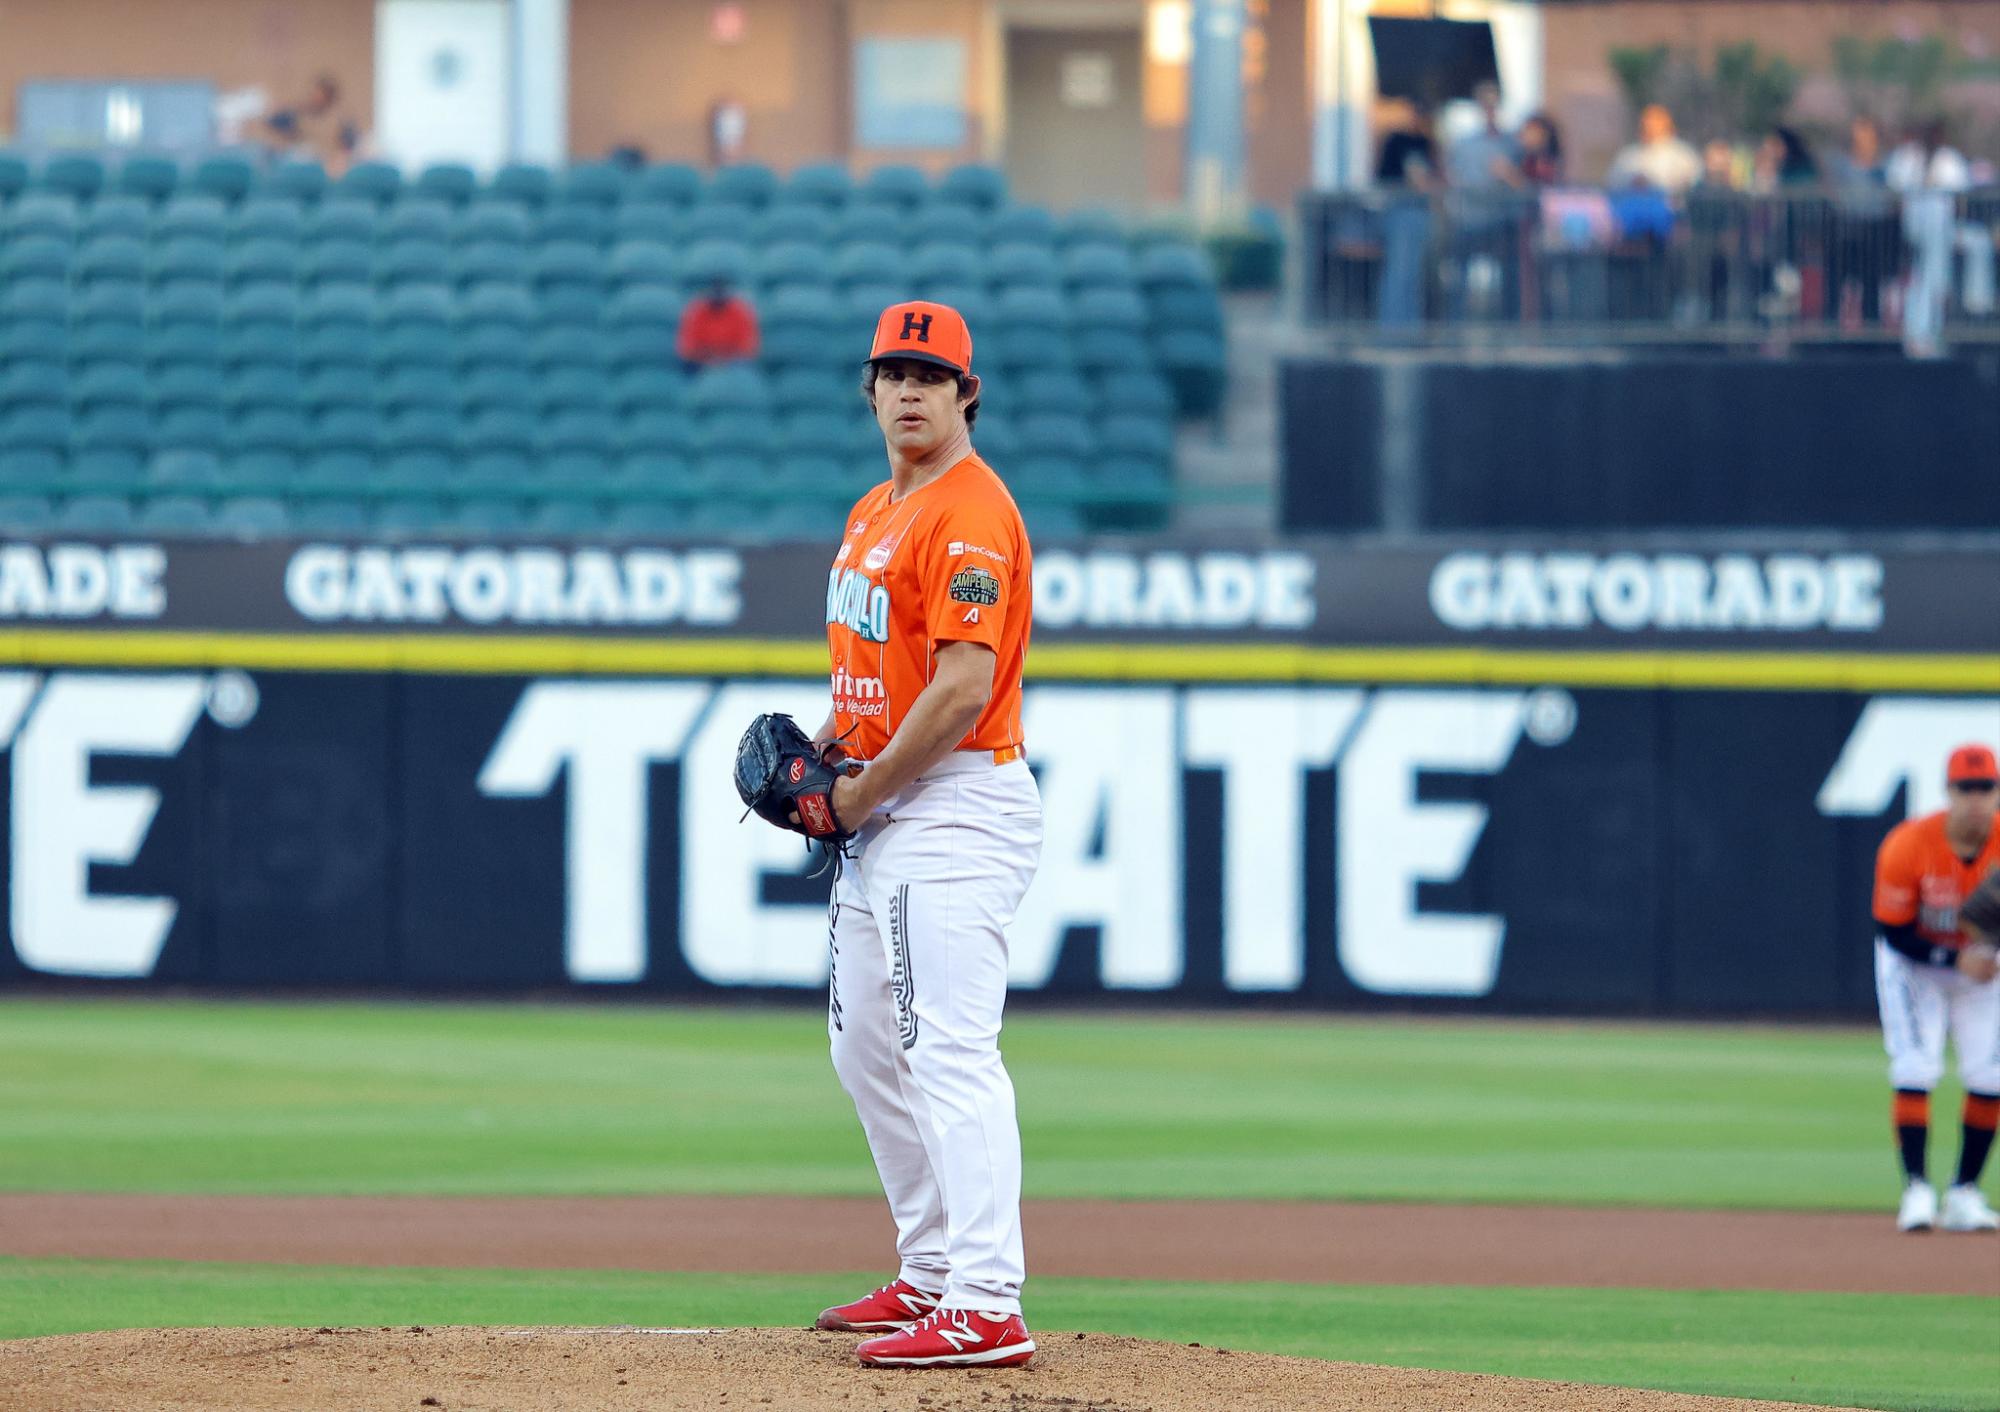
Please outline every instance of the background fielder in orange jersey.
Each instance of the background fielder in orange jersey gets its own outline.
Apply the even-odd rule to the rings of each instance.
[[[1994,1231],[2000,1223],[1977,1185],[2000,1121],[2000,986],[1991,945],[1969,942],[1961,928],[1960,908],[2000,870],[2000,828],[1995,827],[1996,804],[2000,804],[2000,766],[1991,747],[1970,743],[1953,751],[1946,765],[1948,809],[1906,821],[1891,831],[1878,852],[1872,911],[1879,931],[1876,947],[1877,992],[1892,1082],[1894,1122],[1906,1178],[1897,1223],[1902,1230]],[[1965,1092],[1958,1173],[1945,1194],[1942,1212],[1927,1173],[1930,1092],[1942,1074],[1947,1034],[1957,1050]]]
[[[1030,635],[1032,558],[1026,530],[1007,488],[970,445],[980,397],[969,329],[954,309],[923,302],[892,306],[880,317],[862,385],[884,436],[891,476],[853,507],[829,575],[826,610],[833,707],[817,738],[868,762],[857,776],[840,779],[829,799],[854,838],[846,847],[830,901],[829,1033],[834,1066],[860,1117],[897,1226],[899,1270],[890,1284],[819,1315],[818,1327],[868,1333],[856,1356],[873,1366],[1015,1365],[1035,1352],[1019,1305],[1025,1270],[1020,1218],[1021,1155],[1013,1089],[997,1047],[1008,974],[1006,930],[1034,874],[1042,837],[1040,797],[1023,755],[1020,681]]]

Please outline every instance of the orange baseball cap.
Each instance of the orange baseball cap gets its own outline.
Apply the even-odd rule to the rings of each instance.
[[[890,306],[880,315],[869,359],[904,358],[936,364],[963,374],[971,371],[973,346],[969,329],[962,315],[950,306],[926,301],[909,301]]]
[[[1995,752],[1988,746],[1977,744],[1966,744],[1955,749],[1948,758],[1947,771],[1947,783],[2000,780],[2000,762],[1996,762]]]

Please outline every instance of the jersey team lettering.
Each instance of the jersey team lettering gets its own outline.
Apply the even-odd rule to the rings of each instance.
[[[857,569],[836,569],[830,574],[826,613],[826,624],[843,626],[865,641],[882,644],[889,640],[891,617],[890,597],[886,588],[876,584]]]
[[[1001,594],[1001,585],[997,577],[982,568],[968,567],[951,576],[948,588],[948,596],[952,601],[989,607],[998,602]]]

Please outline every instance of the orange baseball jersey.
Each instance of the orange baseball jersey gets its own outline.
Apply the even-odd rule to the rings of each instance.
[[[900,500],[891,500],[893,482],[880,484],[855,504],[830,574],[826,610],[836,728],[851,755],[870,759],[880,753],[932,675],[938,644],[965,640],[986,645],[997,655],[990,701],[969,734],[955,747],[962,750],[1016,751],[1022,745],[1021,678],[1031,627],[1031,555],[1027,533],[1015,503],[999,477],[975,454]]]
[[[1989,874],[2000,868],[2000,826],[1990,830],[1984,846],[1970,864],[1960,859],[1946,840],[1944,811],[1901,823],[1889,833],[1878,853],[1872,911],[1876,920],[1887,925],[1910,925],[1932,945],[1958,946],[1963,941],[1958,922],[1959,906]]]

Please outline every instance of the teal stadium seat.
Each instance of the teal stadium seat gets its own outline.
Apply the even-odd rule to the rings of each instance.
[[[671,242],[677,240],[681,213],[685,208],[662,202],[630,200],[613,212],[608,238],[614,243],[636,240]]]
[[[605,288],[605,259],[600,252],[579,242],[561,242],[530,252],[528,263],[529,282],[538,297],[545,300],[554,295],[573,297],[594,296],[601,298]]]
[[[620,290],[647,286],[678,289],[680,264],[671,248],[665,244],[648,241],[629,241],[618,244],[602,262],[612,287]]]
[[[904,233],[907,213],[901,206],[883,201],[856,201],[836,215],[826,230],[826,239],[836,245],[863,244],[880,244],[900,239]]]
[[[988,214],[998,211],[1006,205],[1009,193],[1007,178],[1001,170],[992,166],[972,164],[957,166],[948,171],[940,181],[936,195],[938,200],[967,207]]]
[[[223,405],[235,414],[258,408],[295,409],[304,403],[304,383],[297,373],[289,368],[269,366],[246,366],[224,374],[221,397]]]
[[[690,385],[687,407],[697,414],[729,413],[744,414],[769,413],[771,392],[769,380],[752,365],[738,363],[715,366],[703,370]]]
[[[54,503],[43,495],[9,494],[0,495],[0,531],[11,533],[32,533],[53,527],[55,520]]]
[[[78,153],[68,153],[49,157],[38,176],[37,185],[40,189],[65,194],[80,202],[86,202],[95,197],[105,184],[106,174],[103,163],[95,156]]]
[[[907,263],[907,274],[921,286],[951,285],[983,287],[987,281],[985,262],[980,251],[970,244],[932,243],[919,246]]]
[[[303,535],[326,536],[359,536],[368,532],[371,526],[371,516],[368,508],[361,500],[333,497],[288,500],[285,506],[290,532]]]
[[[556,187],[556,200],[562,204],[595,206],[607,210],[624,199],[629,178],[625,169],[613,163],[600,161],[570,164],[561,174]]]
[[[1026,243],[1014,242],[998,246],[992,252],[987,263],[990,279],[997,288],[1024,287],[1054,290],[1061,286],[1061,267],[1051,248]]]
[[[1106,408],[1154,418],[1164,423],[1176,413],[1175,395],[1170,385],[1156,373],[1135,369],[1120,369],[1106,372],[1096,382],[1100,404]]]
[[[416,495],[400,495],[378,503],[371,514],[372,530],[376,533],[400,539],[425,537],[436,538],[448,512],[442,501],[432,497]]]
[[[855,348],[854,361],[856,365],[865,358],[875,324],[883,310],[894,304],[917,297],[919,292],[913,285],[893,282],[863,281],[841,287],[836,291],[842,306],[845,348]]]
[[[291,528],[291,518],[284,503],[272,496],[232,496],[222,500],[216,508],[212,524],[217,532],[245,539],[275,538],[284,536]]]
[[[227,210],[221,201],[214,196],[195,191],[176,194],[155,214],[150,233],[153,242],[193,241],[221,245],[227,234]]]
[[[1073,290],[1102,288],[1133,289],[1136,285],[1136,269],[1127,249],[1122,246],[1093,244],[1067,247],[1062,258],[1064,283]]]
[[[299,272],[299,247],[295,242],[279,239],[256,239],[228,247],[224,262],[224,280],[226,285],[237,287],[265,283],[280,283],[289,289],[297,285]]]
[[[767,293],[790,287],[825,288],[831,283],[826,248],[822,245],[800,241],[785,241],[766,246],[758,252],[756,274],[758,286]]]
[[[920,244],[946,244],[972,247],[981,245],[987,237],[984,218],[966,207],[932,204],[917,211],[908,223],[910,235]]]
[[[232,243],[269,242],[296,243],[303,237],[305,218],[297,201],[267,195],[261,190],[235,208],[228,217],[227,236]]]
[[[373,269],[373,278],[378,288],[393,295],[416,289],[435,290],[442,296],[448,275],[449,255],[445,243],[424,239],[408,239],[377,247]]]
[[[17,153],[0,150],[0,205],[10,202],[29,186],[31,169],[27,160]]]
[[[287,499],[297,515],[319,495],[356,495],[379,479],[376,472],[378,458],[375,449],[362,454],[352,450],[330,450],[316,447],[308,449],[293,485],[301,494]]]
[[[757,249],[780,242],[797,241],[823,245],[831,212],[828,208],[784,199],[755,214],[748,224],[747,230],[750,243]]]
[[[527,416],[526,408],[532,399],[533,382],[522,368],[503,366],[475,366],[465,371],[455,382],[458,404],[464,413],[470,415],[491,409]]]
[[[546,367],[535,386],[533,401],[544,413],[551,414],[572,410],[587,410],[601,415],[608,405],[606,380],[601,367],[563,364]]]
[[[311,160],[289,159],[277,163],[266,175],[256,190],[259,195],[302,203],[318,202],[324,195],[329,184],[326,172],[320,163]]]
[[[469,166],[457,163],[436,163],[426,167],[419,175],[413,189],[420,195],[452,205],[461,205],[470,199],[479,186],[478,177]]]
[[[332,184],[332,192],[343,197],[351,197],[381,206],[394,199],[401,191],[403,180],[399,168],[387,162],[369,161],[353,165]]]
[[[784,201],[828,209],[836,209],[845,205],[853,193],[853,182],[845,166],[838,163],[825,162],[799,165],[782,184],[781,197]]]
[[[1077,470],[1084,468],[1097,453],[1097,440],[1088,421],[1079,415],[1043,412],[1022,419],[1019,424],[1018,451],[1025,458],[1037,459],[1048,458],[1064,460]]]
[[[719,168],[710,183],[707,195],[708,201],[758,209],[769,205],[777,195],[779,182],[771,168],[759,163],[736,163]]]
[[[1181,413],[1190,416],[1209,416],[1219,411],[1226,389],[1227,356],[1224,340],[1212,334],[1178,329],[1157,335],[1152,344],[1155,360],[1175,390]]]
[[[531,163],[512,162],[501,166],[486,190],[490,199],[508,202],[518,206],[539,207],[549,200],[553,187],[552,176],[546,167]]]
[[[452,247],[448,266],[448,275],[451,282],[463,288],[483,284],[510,284],[527,292],[527,263],[525,247],[498,241],[481,241]]]
[[[752,266],[749,248],[741,242],[711,240],[700,242],[687,248],[680,257],[680,270],[683,281],[690,284],[704,284],[720,279],[739,287],[749,284]]]
[[[706,202],[683,211],[673,228],[673,242],[682,249],[714,241],[739,243],[749,238],[754,219],[749,207],[729,203]]]
[[[1019,204],[1006,206],[994,214],[988,225],[988,239],[997,246],[1013,243],[1049,247],[1054,246],[1057,236],[1056,220],[1046,208],[1034,205]]]
[[[539,418],[523,405],[508,406],[486,405],[472,409],[460,419],[458,445],[466,454],[475,456],[510,455],[525,458],[538,439]]]
[[[690,532],[690,510],[684,503],[643,500],[614,505],[610,511],[608,529],[614,536],[627,539],[670,538]]]
[[[0,240],[17,240],[40,236],[73,241],[79,224],[77,205],[73,198],[60,193],[30,192],[16,198],[0,212]]]
[[[175,191],[180,178],[179,168],[172,159],[150,154],[139,154],[128,157],[121,165],[109,190],[153,205],[163,201]],[[106,197],[99,195],[100,202]]]
[[[53,528],[63,532],[82,533],[117,532],[133,529],[135,521],[132,501],[129,497],[101,494],[83,494],[64,498],[55,514]]]
[[[484,242],[504,243],[519,247],[527,247],[534,227],[529,211],[514,203],[486,197],[475,200],[464,209],[450,225],[450,238],[461,244]]]
[[[435,329],[441,331],[448,327],[451,310],[450,296],[442,282],[407,282],[378,292],[375,307],[377,327],[384,330],[411,329]],[[438,258],[440,268],[443,254],[440,248]]]
[[[477,499],[468,501],[449,513],[445,522],[445,527],[460,537],[516,536],[527,530],[528,520],[524,506],[515,501],[495,499]]]
[[[1071,347],[1075,362],[1087,375],[1098,376],[1130,368],[1147,369],[1153,366],[1152,346],[1143,335],[1133,330],[1092,326],[1079,322],[1072,336]]]
[[[389,366],[378,379],[376,401],[380,407],[393,414],[411,410],[443,412],[458,405],[456,378],[448,369],[426,363]]]
[[[334,454],[349,455],[365,459],[372,458],[382,443],[381,416],[373,405],[365,403],[338,403],[320,407],[309,415],[306,447],[313,455]]]
[[[9,283],[24,280],[47,279],[57,281],[67,280],[69,274],[73,247],[69,240],[45,236],[31,236],[16,239],[0,246],[0,282]]]
[[[442,245],[449,239],[454,226],[454,210],[445,201],[413,192],[385,208],[376,224],[376,240],[389,245],[405,241],[427,242]]]
[[[668,409],[647,409],[637,411],[621,419],[616,425],[615,446],[621,461],[682,457],[692,449],[693,434],[690,422],[678,412]]]
[[[682,208],[695,205],[703,196],[703,180],[698,170],[685,164],[661,163],[644,167],[632,177],[627,190],[627,202],[661,203]]]
[[[593,501],[570,498],[541,499],[532,505],[523,528],[531,533],[554,536],[592,537],[602,533],[609,527],[606,511]]]
[[[220,240],[201,237],[182,237],[154,243],[151,249],[148,272],[148,280],[157,287],[183,282],[221,286],[224,266],[224,247]]]
[[[620,366],[612,374],[607,383],[607,403],[622,414],[639,411],[680,409],[685,399],[685,378],[679,370],[662,367]]]
[[[1058,241],[1065,248],[1090,244],[1124,245],[1127,241],[1123,224],[1115,214],[1105,209],[1086,207],[1066,212],[1058,222]]]
[[[528,364],[543,373],[554,367],[585,369],[601,374],[604,369],[604,354],[602,342],[591,333],[577,329],[556,328],[542,330],[529,343],[525,354]]]
[[[146,200],[136,195],[112,194],[99,197],[82,215],[77,228],[77,238],[84,242],[107,237],[116,237],[142,241],[148,236],[152,222],[153,208]]]
[[[825,363],[829,346],[836,346],[841,332],[841,306],[827,289],[809,287],[791,287],[773,291],[764,302],[761,312],[763,361],[773,365],[819,365]]]
[[[200,161],[189,176],[183,189],[226,203],[233,203],[244,198],[257,182],[257,169],[247,158],[235,155],[221,154]]]
[[[1146,330],[1149,324],[1149,312],[1146,302],[1130,288],[1104,288],[1085,288],[1072,299],[1072,318],[1077,329],[1106,329],[1137,334]]]
[[[506,331],[525,339],[538,323],[536,305],[522,285],[493,283],[467,290],[459,298],[456,309],[458,325],[462,330],[482,329]]]
[[[136,361],[100,362],[76,373],[69,381],[69,395],[72,405],[81,411],[110,406],[142,408],[147,404],[147,381],[143,365]]]
[[[594,246],[601,246],[609,239],[612,228],[612,213],[616,208],[592,204],[560,203],[545,208],[535,217],[532,238],[539,242],[559,239],[579,241]]]
[[[305,215],[301,238],[314,244],[349,243],[371,246],[375,238],[379,214],[372,203],[349,197],[332,198],[322,202]]]
[[[861,408],[858,391],[860,366],[867,351],[865,345],[849,366],[835,367],[823,366],[784,368],[774,374],[771,381],[775,401],[780,408],[795,412],[812,411],[833,411],[858,415]]]
[[[906,210],[924,203],[930,195],[930,183],[922,169],[910,165],[892,164],[875,168],[863,180],[857,196],[863,201],[900,207]]]
[[[525,374],[531,362],[532,346],[520,339],[494,331],[475,330],[461,333],[449,350],[451,360],[461,374],[480,369],[508,369]],[[572,335],[582,331],[575,328],[544,329],[545,332],[554,331]]]
[[[833,255],[832,267],[835,284],[850,289],[857,286],[901,286],[908,277],[902,266],[902,257],[895,247],[880,241],[841,245]]]

